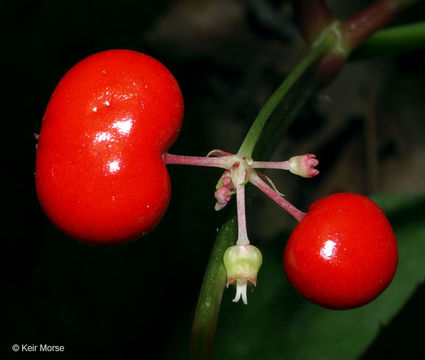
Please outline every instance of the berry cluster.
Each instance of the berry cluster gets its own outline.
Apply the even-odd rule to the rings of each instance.
[[[183,114],[183,98],[177,82],[169,71],[158,61],[144,54],[127,50],[109,50],[91,56],[78,63],[63,77],[51,97],[44,116],[38,142],[35,173],[37,193],[43,209],[55,225],[70,236],[85,242],[97,244],[116,244],[136,239],[153,229],[165,212],[170,198],[171,189],[166,164],[180,164],[215,167],[225,169],[216,186],[216,210],[221,210],[236,195],[239,233],[237,243],[225,252],[224,261],[229,283],[237,287],[235,300],[247,303],[246,288],[256,285],[257,274],[262,262],[261,252],[251,245],[247,235],[245,213],[245,186],[249,181],[286,210],[299,222],[288,241],[284,254],[284,266],[289,279],[296,289],[308,299],[323,306],[338,309],[352,308],[369,302],[385,289],[394,275],[397,264],[397,245],[392,229],[382,211],[370,200],[362,196],[351,194],[336,194],[313,203],[306,215],[283,198],[273,184],[259,169],[277,169],[286,170],[303,177],[312,177],[318,174],[318,161],[313,154],[300,155],[281,162],[262,162],[216,149],[205,157],[170,155],[167,150],[177,136],[181,127]]]

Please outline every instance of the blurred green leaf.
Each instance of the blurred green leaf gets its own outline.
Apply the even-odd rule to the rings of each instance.
[[[425,212],[425,196],[397,195],[378,196],[373,198],[385,211],[395,231],[399,246],[399,264],[396,276],[388,289],[372,303],[358,309],[343,311],[328,310],[312,304],[302,298],[293,290],[286,279],[282,266],[282,255],[284,244],[290,232],[281,233],[275,240],[266,243],[262,248],[264,264],[259,276],[258,286],[253,295],[249,297],[249,305],[245,307],[239,304],[233,304],[230,300],[234,290],[227,291],[223,300],[222,316],[219,320],[214,359],[300,359],[304,360],[315,359],[354,359],[361,355],[378,334],[382,326],[387,325],[406,303],[415,291],[418,285],[425,277],[425,223],[423,219]]]

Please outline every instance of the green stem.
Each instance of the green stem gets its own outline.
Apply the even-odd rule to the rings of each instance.
[[[226,273],[223,263],[223,257],[225,250],[236,242],[237,234],[237,221],[234,215],[228,221],[224,223],[217,235],[205,274],[202,285],[195,314],[192,330],[190,358],[193,360],[205,360],[211,358],[211,353],[222,295],[226,284]]]
[[[225,250],[236,242],[237,238],[237,219],[233,215],[221,228],[217,235],[215,242],[205,273],[197,305],[192,329],[190,358],[193,360],[206,360],[211,358],[211,353],[221,302],[222,295],[225,288],[226,280],[226,275],[223,263],[223,257]],[[279,141],[278,136],[298,114],[302,106],[318,87],[318,83],[312,80],[313,76],[309,76],[290,91],[285,101],[286,106],[282,109],[285,120],[274,118],[269,122],[272,127],[271,131],[267,128],[264,135],[260,140],[255,150],[256,155],[263,158],[269,157],[275,144]]]
[[[226,249],[235,243],[237,238],[237,221],[235,216],[232,216],[221,228],[217,236],[207,267],[203,281],[197,305],[192,329],[190,358],[193,360],[204,360],[211,358],[211,353],[222,296],[226,282],[226,275],[222,259]],[[334,42],[324,38],[308,55],[284,82],[272,97],[274,100],[266,102],[267,111],[262,110],[254,123],[255,124],[254,130],[250,130],[247,137],[250,136],[251,140],[246,141],[247,146],[251,149],[246,151],[244,156],[250,156],[257,141],[260,133],[268,118],[297,80],[314,61],[322,54],[331,47]],[[290,109],[298,102],[290,101]],[[304,88],[304,93],[312,94]],[[300,109],[297,106],[295,112]],[[291,111],[288,107],[287,111]]]
[[[272,95],[263,107],[257,116],[247,134],[237,154],[238,156],[250,158],[261,133],[268,119],[276,108],[281,102],[287,93],[301,76],[310,66],[314,62],[323,54],[333,46],[335,41],[334,36],[330,35],[331,36],[326,36],[316,45],[312,47],[306,57],[300,62],[297,65]]]
[[[267,125],[264,129],[259,140],[256,145],[253,154],[253,158],[266,160],[270,158],[292,123],[297,117],[305,105],[312,97],[323,85],[321,81],[314,73],[309,71],[303,75],[295,85],[288,93],[285,97],[285,99],[274,112],[272,117],[267,121]]]
[[[350,57],[355,59],[380,55],[394,54],[425,47],[425,22],[412,24],[394,27],[381,30],[372,36],[356,49]]]
[[[275,92],[260,112],[251,127],[238,153],[239,156],[245,156],[250,158],[255,146],[256,154],[260,157],[269,157],[271,153],[287,128],[300,111],[302,107],[315,91],[324,84],[317,75],[310,72],[305,74],[307,69],[322,55],[332,48],[335,43],[335,38],[332,33],[323,37],[310,51],[306,57],[296,67]],[[233,215],[221,228],[216,239],[204,277],[193,323],[191,342],[191,359],[196,360],[210,359],[221,301],[226,281],[226,275],[222,259],[225,250],[236,242],[237,234],[237,221]],[[275,116],[268,122],[269,118],[280,104],[280,116]],[[267,121],[268,126],[256,147],[258,139]],[[399,0],[400,4],[407,0]],[[282,104],[283,97],[285,100]]]

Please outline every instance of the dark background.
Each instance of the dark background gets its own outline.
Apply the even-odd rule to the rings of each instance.
[[[165,64],[179,81],[185,100],[185,118],[182,132],[170,152],[202,156],[215,147],[235,152],[254,117],[275,88],[307,50],[298,32],[289,3],[285,1],[226,0],[143,1],[61,1],[11,1],[1,5],[4,18],[3,69],[3,167],[7,185],[3,192],[6,216],[3,228],[3,326],[5,334],[1,346],[8,359],[20,357],[10,350],[13,343],[64,345],[66,350],[57,357],[87,359],[96,356],[105,359],[132,359],[185,358],[193,314],[203,274],[216,231],[226,214],[215,213],[213,191],[220,173],[214,169],[170,167],[173,193],[169,209],[158,227],[146,237],[125,245],[109,247],[90,246],[70,239],[55,229],[40,209],[34,187],[35,134],[39,131],[44,109],[55,86],[63,74],[76,62],[97,51],[114,48],[129,48],[150,54]],[[278,173],[269,173],[278,187],[295,204],[305,210],[312,201],[337,191],[350,191],[364,194],[405,192],[423,195],[425,188],[425,104],[425,51],[413,51],[406,54],[348,64],[333,84],[319,93],[291,127],[275,154],[275,159],[286,159],[295,154],[313,152],[321,159],[320,176],[309,181]],[[422,285],[406,307],[382,333],[364,358],[403,355],[406,348],[415,353],[423,352],[420,332],[405,330],[419,329],[424,315],[425,290]],[[263,243],[296,224],[267,199],[255,192],[248,213],[248,229],[254,242]],[[329,5],[338,16],[344,17],[363,7],[362,1],[333,2]],[[424,7],[420,5],[401,15],[398,23],[424,19]],[[286,238],[273,245],[281,252]],[[232,295],[226,292],[223,301],[229,303]]]

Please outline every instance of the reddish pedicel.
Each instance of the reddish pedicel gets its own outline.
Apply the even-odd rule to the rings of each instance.
[[[161,156],[176,138],[181,127],[183,114],[183,100],[178,84],[170,72],[157,60],[138,52],[126,50],[111,50],[95,54],[81,61],[68,71],[57,86],[49,102],[43,119],[36,156],[36,186],[39,199],[45,212],[55,225],[70,236],[86,242],[101,244],[124,242],[138,237],[149,231],[158,223],[165,211],[170,197],[170,180]]]
[[[374,299],[388,286],[395,274],[398,258],[397,242],[392,229],[385,215],[379,207],[369,199],[363,196],[346,193],[341,193],[329,196],[312,204],[307,214],[294,229],[286,246],[284,254],[284,267],[289,280],[298,292],[311,301],[325,307],[335,309],[348,309],[364,305]]]

